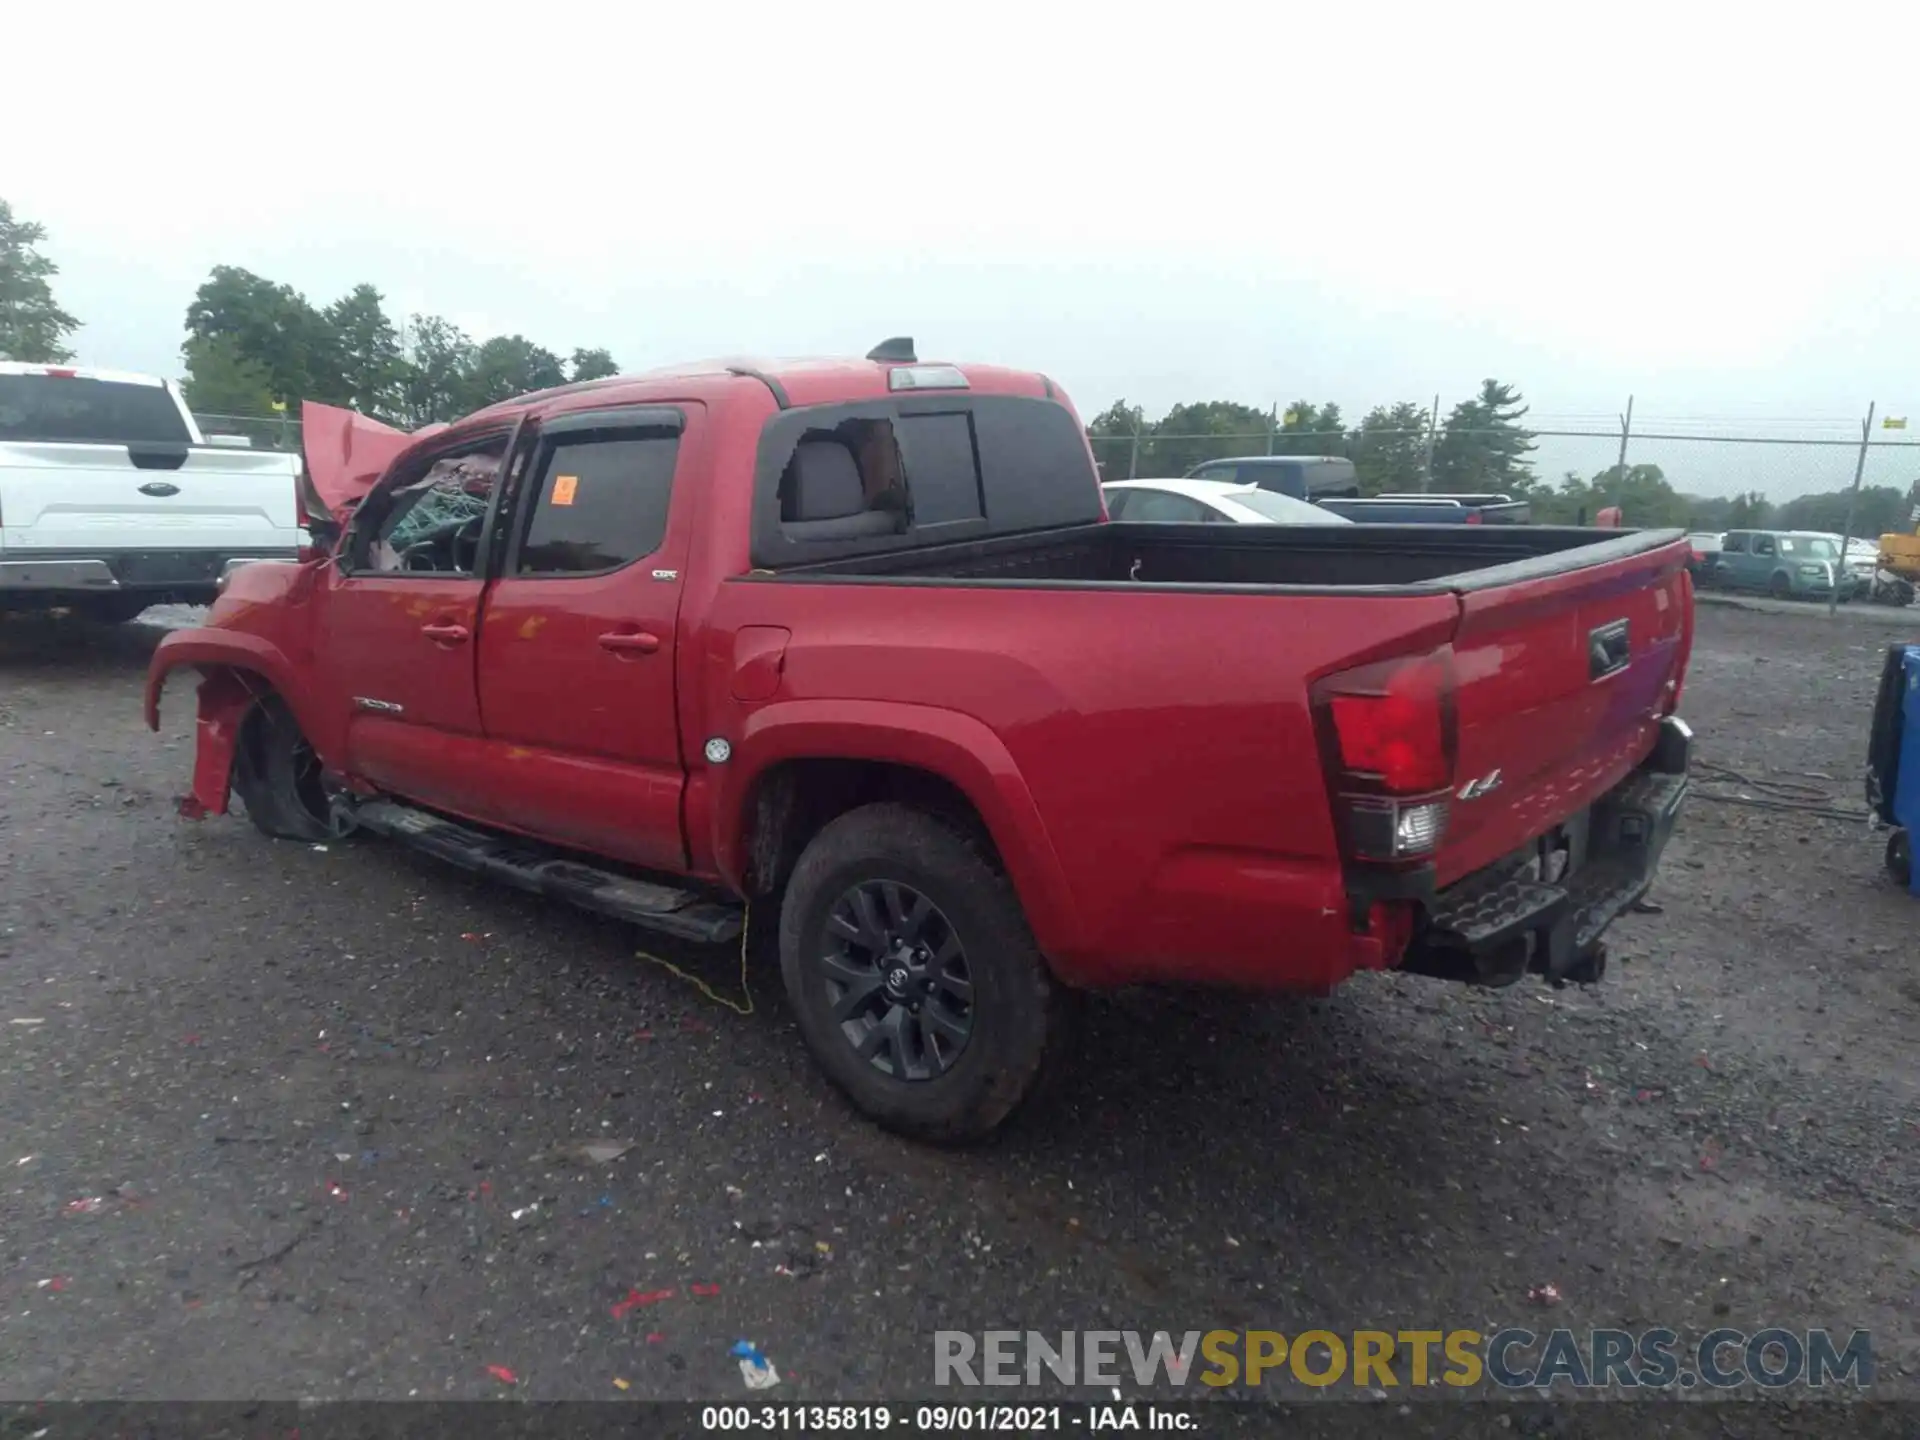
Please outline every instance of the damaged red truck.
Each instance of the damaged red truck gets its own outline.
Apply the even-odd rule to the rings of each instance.
[[[748,909],[776,930],[782,975],[803,1035],[828,1076],[868,1115],[906,1134],[959,1140],[995,1130],[1034,1085],[1070,992],[1160,981],[1324,993],[1358,970],[1395,968],[1478,983],[1597,981],[1606,963],[1602,931],[1644,893],[1686,792],[1690,733],[1676,713],[1693,633],[1686,542],[1676,533],[1511,527],[1108,524],[1082,423],[1046,377],[989,367],[925,364],[891,341],[861,361],[705,364],[539,392],[413,438],[316,407],[306,437],[316,549],[300,563],[262,563],[235,571],[205,625],[164,639],[147,678],[148,723],[172,670],[201,673],[192,813],[225,813],[231,789],[266,833],[310,841],[359,829],[395,837],[479,872],[697,942],[740,941]]]

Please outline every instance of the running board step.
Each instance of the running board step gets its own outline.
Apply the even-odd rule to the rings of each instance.
[[[351,826],[389,837],[467,870],[507,884],[696,943],[718,944],[738,939],[744,930],[742,906],[685,889],[645,881],[561,857],[534,842],[488,833],[391,800],[373,800],[350,806],[345,815]]]

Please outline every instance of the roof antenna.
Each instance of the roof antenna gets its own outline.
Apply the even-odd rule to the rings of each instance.
[[[913,338],[902,336],[887,339],[868,353],[866,358],[872,362],[912,364],[917,363]]]

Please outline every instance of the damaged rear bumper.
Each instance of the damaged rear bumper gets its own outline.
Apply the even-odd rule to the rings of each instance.
[[[1605,969],[1604,931],[1646,893],[1688,793],[1691,732],[1679,718],[1665,719],[1656,749],[1638,770],[1594,804],[1583,820],[1566,869],[1549,880],[1534,855],[1522,856],[1467,877],[1433,895],[1402,965],[1411,972],[1488,985],[1505,985],[1532,971],[1556,982],[1598,980]]]

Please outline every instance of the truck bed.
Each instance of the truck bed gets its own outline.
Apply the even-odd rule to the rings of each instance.
[[[778,574],[795,579],[903,583],[962,582],[973,585],[1032,587],[1139,585],[1184,589],[1282,589],[1294,592],[1437,594],[1480,590],[1541,579],[1662,549],[1682,539],[1679,531],[1603,531],[1575,527],[1411,525],[1325,526],[1232,526],[1114,523],[1002,537],[788,567]]]

